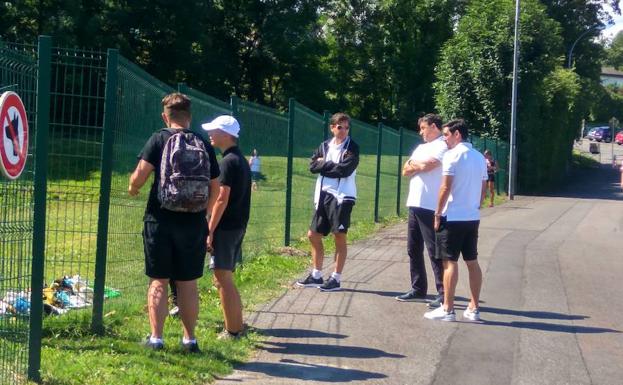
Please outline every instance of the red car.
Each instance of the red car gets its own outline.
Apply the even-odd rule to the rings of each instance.
[[[623,131],[620,131],[616,134],[615,139],[615,143],[619,144],[617,145],[622,145],[623,143]]]

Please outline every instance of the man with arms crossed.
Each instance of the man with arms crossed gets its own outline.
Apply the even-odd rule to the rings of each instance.
[[[336,291],[341,289],[341,274],[345,263],[347,252],[347,231],[350,225],[351,212],[356,199],[355,171],[359,162],[359,146],[349,137],[350,123],[350,117],[343,113],[335,113],[330,120],[330,129],[334,137],[322,143],[311,157],[310,172],[318,174],[314,197],[315,210],[308,236],[310,240],[312,250],[313,270],[306,278],[297,282],[297,286],[310,287],[319,287],[323,291]],[[322,278],[322,270],[324,254],[322,238],[330,233],[334,235],[335,243],[335,270],[326,282]]]
[[[242,305],[239,293],[233,281],[233,274],[237,263],[242,262],[242,244],[249,218],[251,197],[251,174],[249,164],[242,154],[238,146],[238,139],[240,128],[239,124],[234,117],[227,115],[221,115],[211,122],[201,125],[209,134],[213,146],[219,148],[223,156],[219,165],[221,173],[219,179],[220,185],[218,196],[214,205],[209,223],[208,249],[212,251],[212,259],[210,265],[214,272],[214,279],[219,292],[224,319],[224,329],[218,338],[226,339],[239,337],[243,331]]]
[[[439,307],[443,300],[443,265],[441,260],[435,258],[435,232],[433,228],[433,218],[442,177],[441,163],[443,156],[448,149],[441,132],[442,121],[440,116],[435,114],[428,114],[418,120],[420,133],[425,143],[418,145],[403,167],[402,174],[407,177],[411,177],[407,202],[409,208],[408,237],[407,247],[410,265],[411,290],[395,298],[399,301],[414,301],[426,298],[427,290],[427,279],[424,258],[424,244],[427,249],[431,263],[438,295],[428,306],[432,308]]]
[[[480,214],[480,208],[485,197],[487,174],[486,162],[484,156],[472,148],[471,144],[467,142],[468,128],[462,119],[447,122],[442,129],[448,148],[442,163],[442,171],[443,177],[434,218],[437,242],[436,257],[443,260],[444,273],[443,277],[444,287],[444,298],[443,305],[426,313],[424,317],[432,320],[455,321],[454,298],[458,277],[458,258],[461,253],[468,267],[471,298],[470,302],[463,314],[463,318],[473,321],[480,321],[478,306],[482,280],[482,273],[477,260],[477,245]]]
[[[153,170],[155,173],[144,216],[144,228],[143,232],[146,274],[150,279],[148,294],[148,308],[151,332],[144,345],[149,348],[158,350],[163,348],[163,328],[167,313],[167,287],[170,280],[175,280],[178,294],[177,299],[183,330],[182,348],[187,352],[195,353],[199,351],[194,331],[198,316],[199,306],[196,280],[202,276],[206,251],[206,240],[208,233],[207,213],[205,209],[198,212],[179,212],[163,208],[158,197],[161,174],[161,162],[164,149],[172,135],[179,132],[190,133],[189,127],[191,122],[191,100],[181,93],[174,93],[164,97],[162,118],[167,128],[154,133],[147,142],[139,155],[139,162],[136,169],[130,177],[129,194],[135,197]],[[213,206],[218,190],[219,169],[214,150],[209,143],[202,141],[204,148],[208,155],[210,171],[208,210]]]

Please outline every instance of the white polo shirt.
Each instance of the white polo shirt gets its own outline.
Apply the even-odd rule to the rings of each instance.
[[[455,147],[447,151],[444,156],[442,164],[442,175],[454,176],[448,200],[444,209],[442,215],[447,217],[447,221],[472,221],[480,219],[480,208],[482,189],[482,182],[488,180],[485,157],[478,151],[473,149],[471,143],[461,142]]]
[[[417,207],[432,210],[436,209],[438,195],[442,177],[442,167],[440,166],[428,171],[416,174],[410,179],[409,190],[406,206],[411,207]],[[410,160],[415,161],[426,161],[430,159],[435,159],[442,163],[443,157],[447,150],[447,146],[442,135],[440,137],[430,142],[418,145],[411,155]]]

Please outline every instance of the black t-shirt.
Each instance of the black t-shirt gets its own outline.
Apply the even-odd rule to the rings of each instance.
[[[172,133],[169,129],[162,129],[152,135],[147,142],[138,156],[138,158],[146,161],[154,166],[154,179],[151,188],[143,220],[145,221],[178,220],[184,221],[205,220],[206,210],[197,213],[175,212],[162,208],[157,195],[160,178],[160,166],[163,150],[166,143]],[[210,177],[213,179],[220,176],[220,172],[215,152],[211,144],[200,135],[195,133],[203,142],[209,157],[210,163]],[[189,129],[184,129],[183,132],[193,132]]]
[[[224,151],[222,159],[219,164],[221,172],[219,179],[221,185],[230,187],[230,192],[228,204],[217,227],[224,230],[245,229],[249,219],[251,196],[251,181],[249,164],[236,145]]]

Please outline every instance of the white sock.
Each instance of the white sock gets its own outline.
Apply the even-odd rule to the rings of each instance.
[[[183,336],[182,343],[185,344],[195,343],[197,342],[196,339],[187,339],[184,337]]]
[[[158,338],[151,336],[150,337],[150,343],[163,343],[163,339],[162,338]]]
[[[333,272],[331,275],[332,279],[333,278],[339,283],[341,279],[341,273]]]
[[[312,276],[315,280],[316,279],[322,278],[322,273],[321,271],[314,268],[312,271]]]

